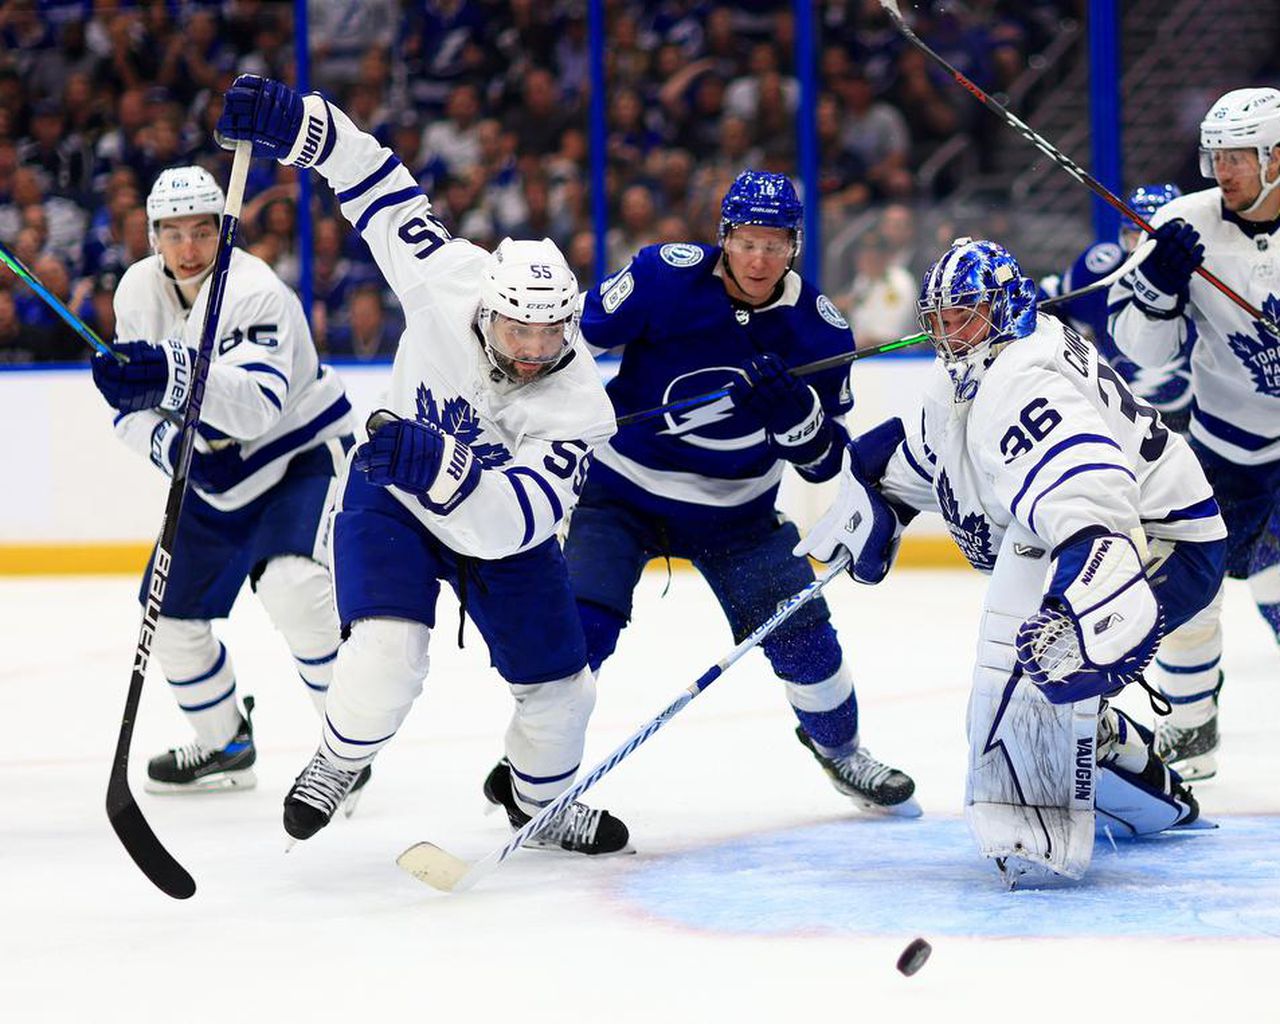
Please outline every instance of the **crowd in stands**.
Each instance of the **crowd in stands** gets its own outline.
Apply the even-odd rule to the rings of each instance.
[[[105,339],[114,336],[111,297],[124,268],[151,252],[144,199],[163,168],[196,161],[226,181],[230,158],[211,136],[224,89],[243,71],[294,80],[293,5],[256,0],[44,0],[0,3],[0,240]],[[586,286],[596,279],[588,161],[589,43],[586,0],[309,0],[310,79],[411,167],[449,230],[489,247],[506,235],[555,239]],[[715,242],[720,196],[735,174],[749,166],[796,174],[796,115],[799,99],[792,0],[607,0],[607,263],[616,269],[644,244],[682,240]],[[818,192],[825,222],[835,223],[866,210],[880,210],[879,222],[843,281],[825,283],[854,314],[855,329],[879,340],[897,335],[895,297],[905,289],[913,299],[917,262],[913,204],[920,202],[914,169],[953,134],[982,131],[980,109],[900,37],[876,0],[829,0],[818,4]],[[400,326],[367,249],[338,213],[332,195],[321,185],[313,196],[312,324],[319,346],[331,356],[370,360],[393,353]],[[1007,87],[1081,0],[921,0],[911,6],[917,30],[944,56],[989,91]],[[242,219],[242,245],[271,263],[288,283],[300,283],[298,185],[295,171],[255,160]],[[89,351],[34,294],[0,269],[0,363],[85,359]]]

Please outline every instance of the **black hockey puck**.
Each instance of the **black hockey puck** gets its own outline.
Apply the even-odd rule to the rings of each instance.
[[[904,948],[897,961],[897,970],[905,976],[912,976],[924,965],[931,955],[932,947],[924,938],[916,938]]]

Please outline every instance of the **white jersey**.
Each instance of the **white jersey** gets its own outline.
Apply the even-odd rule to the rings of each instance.
[[[1101,526],[1108,531],[1127,535],[1140,526],[1147,536],[1196,542],[1224,538],[1226,531],[1205,476],[1185,439],[1164,427],[1153,409],[1133,397],[1119,375],[1100,359],[1093,346],[1055,318],[1042,315],[1033,334],[1009,343],[988,369],[972,402],[953,403],[953,386],[940,360],[926,395],[918,427],[909,433],[890,461],[880,488],[886,496],[916,508],[939,510],[970,564],[990,572],[1006,531],[1015,520],[1041,539],[1050,552],[1085,528]]]
[[[1144,367],[1171,362],[1185,339],[1192,314],[1200,331],[1191,356],[1193,405],[1190,434],[1232,463],[1251,465],[1280,459],[1280,340],[1197,274],[1191,278],[1188,308],[1165,320],[1147,315],[1134,303],[1131,279],[1127,277],[1110,288],[1110,331],[1120,351]],[[1172,199],[1150,218],[1154,227],[1179,217],[1195,227],[1205,247],[1205,268],[1275,321],[1280,319],[1280,236],[1273,234],[1275,224],[1253,224],[1222,210],[1220,190],[1216,187]]]
[[[201,450],[228,440],[238,443],[245,470],[241,480],[218,494],[197,490],[203,500],[221,511],[241,508],[281,481],[294,455],[352,432],[351,409],[342,384],[332,369],[321,365],[297,296],[258,258],[237,248],[232,254],[201,412],[198,445]],[[165,273],[161,256],[153,255],[133,264],[121,278],[114,299],[117,338],[124,341],[182,337],[190,348],[198,350],[212,276],[204,281],[193,305],[188,309],[174,279]],[[158,448],[167,443],[174,426],[154,410],[116,415],[116,432],[126,444],[164,468],[167,464]]]
[[[390,396],[391,410],[404,417],[432,423],[468,445],[483,471],[477,489],[446,515],[430,511],[417,496],[394,487],[387,488],[433,535],[459,554],[492,560],[526,550],[552,537],[577,500],[593,448],[613,435],[617,424],[595,364],[580,338],[557,369],[534,381],[518,385],[507,380],[488,360],[475,319],[480,299],[481,270],[489,254],[464,239],[453,239],[431,213],[430,202],[398,159],[371,136],[360,131],[341,111],[330,106],[335,135],[332,151],[315,166],[333,187],[345,216],[361,234],[403,307],[406,325],[395,358]]]

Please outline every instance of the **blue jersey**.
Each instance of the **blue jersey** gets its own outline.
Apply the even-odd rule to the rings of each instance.
[[[599,349],[623,349],[619,371],[607,389],[619,417],[726,387],[753,356],[770,351],[790,368],[853,350],[854,342],[850,327],[831,301],[792,271],[784,275],[779,298],[755,310],[733,302],[724,287],[718,247],[682,243],[645,247],[628,265],[586,294],[581,327],[588,344]],[[783,468],[758,421],[738,411],[726,397],[709,405],[625,426],[605,445],[597,449],[597,482],[659,514],[677,514],[691,506],[741,510],[772,506]],[[846,366],[803,378],[815,390],[842,446],[847,437],[839,420],[854,405]],[[838,454],[802,475],[814,481],[830,478],[839,468]]]
[[[1091,338],[1102,356],[1146,402],[1164,413],[1174,413],[1189,409],[1191,399],[1190,384],[1190,355],[1196,336],[1194,324],[1190,324],[1186,345],[1173,363],[1157,367],[1141,367],[1122,354],[1108,332],[1108,288],[1101,288],[1094,292],[1058,306],[1054,312],[1068,319],[1077,330]],[[1064,273],[1061,282],[1061,294],[1085,288],[1111,273],[1121,265],[1127,256],[1118,244],[1111,242],[1097,242],[1083,252]]]

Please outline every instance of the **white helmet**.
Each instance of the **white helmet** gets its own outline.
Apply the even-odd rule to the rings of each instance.
[[[154,248],[156,241],[156,228],[159,221],[170,218],[206,214],[221,218],[225,205],[225,197],[222,189],[212,175],[201,166],[168,168],[160,173],[146,200],[150,239]]]
[[[518,374],[514,362],[545,364],[544,374],[561,361],[577,336],[580,316],[578,284],[572,270],[556,245],[548,237],[539,241],[505,238],[489,257],[483,269],[477,317],[488,357],[495,367],[510,379],[525,382],[534,378]],[[564,324],[562,345],[556,353],[544,355],[517,354],[504,347],[493,330],[498,315],[522,324],[539,325]]]
[[[1206,178],[1214,178],[1212,150],[1254,148],[1258,155],[1261,191],[1257,199],[1245,212],[1253,212],[1280,181],[1267,183],[1266,170],[1274,146],[1280,145],[1280,90],[1273,88],[1247,88],[1229,91],[1215,103],[1200,125],[1200,170]]]

